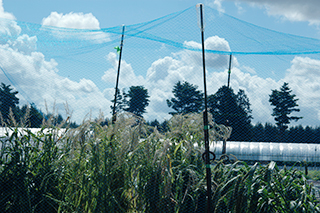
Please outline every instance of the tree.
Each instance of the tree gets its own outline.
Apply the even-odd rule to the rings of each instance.
[[[125,107],[126,103],[125,96],[126,95],[124,91],[123,91],[121,96],[120,91],[118,88],[116,94],[117,95],[116,98],[116,105],[114,105],[115,99],[111,100],[112,104],[110,107],[111,109],[112,116],[116,116],[116,114],[123,111]],[[112,118],[113,122],[115,121],[116,117],[114,117]]]
[[[13,114],[17,115],[19,110],[18,106],[19,102],[19,98],[18,98],[15,96],[19,93],[17,91],[13,91],[13,89],[9,87],[11,87],[11,85],[7,85],[3,83],[1,83],[0,92],[0,110],[4,122],[7,122],[9,117],[10,109],[12,110]]]
[[[290,121],[297,121],[303,117],[291,116],[289,115],[293,112],[298,112],[301,110],[297,108],[298,106],[297,101],[300,99],[295,98],[296,96],[295,94],[291,94],[292,90],[289,89],[288,83],[284,82],[283,86],[278,90],[272,90],[271,96],[270,94],[269,97],[269,102],[270,102],[273,107],[274,105],[272,116],[274,116],[275,121],[280,133],[280,138],[284,133],[287,128],[289,123],[290,125]]]
[[[252,141],[257,142],[264,142],[265,138],[265,130],[264,126],[260,123],[258,123],[252,127],[252,131],[253,133],[252,137]]]
[[[126,107],[124,109],[125,111],[130,112],[138,116],[142,117],[142,114],[145,113],[146,109],[146,108],[149,104],[149,97],[147,89],[146,89],[142,86],[131,86],[129,89],[128,93],[125,93],[125,97],[126,101],[124,103]],[[128,98],[129,100],[126,99]]]
[[[26,105],[22,106],[21,110],[21,116],[24,117],[26,116],[26,113],[29,113],[28,116],[26,123],[29,126],[27,127],[36,128],[40,128],[42,124],[44,118],[42,114],[36,107],[34,103],[31,103],[31,106],[29,107]],[[27,112],[28,111],[30,112]]]
[[[263,142],[277,142],[279,141],[277,133],[277,128],[276,126],[271,124],[272,123],[265,123],[265,127],[264,125],[265,131],[265,136]]]
[[[172,92],[174,94],[174,98],[168,99],[167,100],[167,106],[175,110],[177,112],[170,112],[170,114],[183,113],[181,114],[196,112],[201,112],[203,109],[203,94],[201,91],[197,90],[197,86],[194,85],[187,82],[186,82],[181,83],[180,81],[175,84],[173,89]]]
[[[222,86],[215,94],[208,97],[208,106],[209,110],[213,115],[214,121],[218,124],[223,124],[232,127],[232,133],[230,139],[233,140],[247,141],[251,140],[251,118],[252,120],[250,105],[248,98],[243,90],[239,90],[237,95],[234,93],[232,88],[226,86]]]

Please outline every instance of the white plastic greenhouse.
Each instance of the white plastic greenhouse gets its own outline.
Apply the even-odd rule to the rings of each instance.
[[[227,141],[226,146],[226,155],[234,155],[238,160],[251,161],[260,161],[264,162],[267,161],[290,162],[296,162],[300,161],[313,162],[317,163],[320,162],[320,144],[294,143],[285,143],[263,142],[241,142]],[[223,141],[215,142],[209,149],[214,152],[218,159],[222,153]]]

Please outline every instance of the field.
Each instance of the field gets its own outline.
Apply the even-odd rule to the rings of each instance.
[[[205,212],[206,204],[206,190],[205,165],[202,159],[203,135],[202,117],[200,114],[178,115],[168,121],[169,131],[162,133],[146,124],[143,120],[130,114],[120,114],[115,125],[101,125],[101,120],[86,121],[79,127],[75,129],[67,129],[61,134],[58,128],[52,128],[48,133],[45,128],[36,133],[26,130],[22,131],[12,128],[13,132],[7,135],[3,142],[0,154],[0,212],[154,212]],[[265,166],[260,164],[248,165],[242,161],[229,162],[217,159],[212,165],[212,205],[215,212],[320,212],[320,202],[317,198],[317,192],[307,178],[318,178],[319,174],[311,171],[307,176],[301,171],[291,168],[279,169],[274,161]],[[219,133],[216,128],[210,129],[211,141],[227,136],[228,132],[223,132],[222,126]]]

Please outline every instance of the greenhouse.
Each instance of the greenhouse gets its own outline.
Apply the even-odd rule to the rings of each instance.
[[[268,162],[272,161],[281,162],[299,162],[320,163],[320,144],[293,143],[257,142],[241,142],[227,141],[226,146],[226,155],[234,155],[239,160],[247,161]],[[223,141],[215,142],[210,148],[219,158],[222,154]]]

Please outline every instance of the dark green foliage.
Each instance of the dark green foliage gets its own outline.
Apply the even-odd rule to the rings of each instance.
[[[20,119],[27,116],[26,121],[24,121],[26,126],[28,127],[35,128],[40,128],[42,124],[43,120],[44,119],[42,114],[36,107],[34,103],[33,102],[29,108],[28,105],[24,105],[20,110]],[[28,114],[28,115],[25,114],[29,113]]]
[[[126,97],[126,95],[124,91],[123,90],[121,95],[119,88],[116,93],[117,94],[116,98],[115,113],[119,113],[123,111],[125,107],[126,103],[125,95]],[[112,104],[110,107],[111,109],[111,113],[113,113],[114,109],[114,107],[115,99],[113,99],[111,100]]]
[[[18,107],[19,102],[19,98],[16,97],[18,92],[12,90],[11,85],[7,85],[1,82],[0,93],[0,104],[1,122],[1,126],[8,126],[15,127],[22,126],[34,128],[38,128],[42,127],[43,120],[51,125],[57,126],[63,123],[64,120],[60,114],[56,115],[50,114],[45,115],[39,110],[37,108],[35,104],[31,102],[30,106],[26,105],[22,106],[20,110],[19,105]],[[78,126],[74,123],[71,123],[71,126],[75,127]]]
[[[274,118],[279,129],[280,135],[284,134],[285,130],[288,128],[288,124],[293,120],[293,121],[297,121],[303,117],[291,116],[289,115],[293,112],[298,112],[301,110],[297,108],[298,106],[297,101],[300,100],[296,98],[295,99],[296,95],[290,93],[293,91],[289,89],[288,83],[284,82],[283,86],[278,90],[272,90],[272,92],[270,96],[269,97],[269,102],[270,102],[273,107],[274,105],[272,116],[274,116]]]
[[[11,109],[13,113],[14,114],[18,114],[19,110],[18,106],[19,102],[19,98],[18,98],[15,96],[19,93],[17,91],[13,91],[13,89],[9,87],[11,87],[11,85],[6,85],[3,83],[1,83],[0,94],[0,111],[4,122],[7,123],[9,118],[10,110]]]
[[[300,125],[291,127],[283,133],[281,140],[279,137],[279,134],[278,127],[267,122],[264,126],[260,123],[257,124],[252,126],[252,136],[253,134],[251,141],[264,142],[275,142],[298,143],[320,143],[320,128],[318,127],[312,127],[308,126],[304,127]]]
[[[168,131],[169,129],[168,130],[168,125],[166,120],[161,123],[156,119],[150,122],[148,122],[148,126],[149,125],[153,127],[156,127],[159,132],[164,133]]]
[[[56,163],[60,154],[54,141],[54,136],[50,133],[44,134],[40,131],[37,136],[28,131],[20,134],[16,128],[12,134],[7,136],[9,138],[3,142],[3,148],[0,155],[1,164],[0,171],[0,212],[24,212],[28,213],[35,212],[57,212],[59,204],[54,200],[61,200],[61,188],[57,187],[59,183],[58,178],[60,169]]]
[[[252,127],[252,132],[253,134],[252,141],[261,142],[263,142],[265,139],[265,131],[264,126],[260,123],[257,124],[253,126]]]
[[[203,109],[203,94],[201,91],[197,90],[197,86],[194,85],[187,82],[185,82],[181,83],[180,81],[175,84],[173,89],[172,92],[174,96],[174,98],[168,99],[167,102],[168,107],[172,108],[176,112],[170,112],[170,114],[184,114],[188,113],[201,112]]]
[[[256,164],[253,166],[249,166],[243,162],[237,162],[233,164],[225,165],[218,163],[213,169],[213,180],[215,184],[214,188],[212,201],[214,208],[214,212],[282,212],[286,213],[297,212],[320,212],[320,202],[316,199],[314,189],[307,183],[303,173],[293,169],[287,170],[288,169],[280,170],[274,162],[272,162],[266,166]]]
[[[34,134],[27,130],[22,135],[15,129],[4,142],[4,146],[0,151],[0,212],[66,212],[197,212],[204,212],[206,208],[206,200],[205,165],[201,157],[202,153],[200,146],[203,139],[202,114],[177,115],[166,122],[169,129],[164,135],[155,130],[150,134],[145,134],[150,127],[146,125],[131,114],[120,115],[114,125],[106,126],[101,126],[99,122],[86,122],[76,129],[70,129],[67,133],[60,135],[57,129],[53,129],[46,133],[43,128],[39,133]],[[250,166],[240,161],[226,164],[222,161],[215,161],[211,168],[212,174],[212,201],[213,212],[320,212],[320,201],[316,199],[314,188],[306,180],[303,173],[293,169],[279,169],[273,161],[267,167],[257,164]],[[209,129],[211,135],[215,130]]]
[[[149,125],[153,127],[157,127],[158,131],[161,127],[161,126],[160,122],[156,119],[150,122],[148,122]]]
[[[62,116],[61,114],[57,114],[57,115],[50,113],[49,114],[45,114],[44,117],[44,121],[46,124],[46,126],[57,126],[64,125],[65,127],[65,121]]]
[[[247,140],[251,138],[251,118],[252,120],[250,105],[249,100],[243,90],[239,90],[237,95],[233,92],[232,88],[226,86],[222,86],[215,94],[208,97],[208,107],[213,115],[214,121],[218,124],[223,124],[232,127],[232,134],[230,140],[243,141]]]
[[[125,105],[124,111],[130,112],[140,117],[145,113],[146,109],[146,108],[149,104],[149,97],[147,89],[146,89],[142,86],[131,86],[129,89],[128,93],[125,93],[125,97],[126,101],[125,102],[124,101]],[[128,101],[127,99],[128,97]]]

